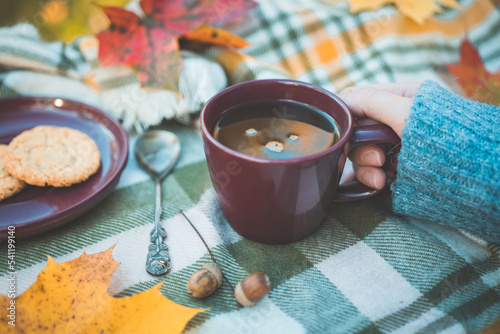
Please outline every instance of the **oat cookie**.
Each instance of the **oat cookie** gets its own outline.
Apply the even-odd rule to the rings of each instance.
[[[39,126],[23,132],[14,138],[8,146],[8,152],[5,163],[8,170],[11,174],[31,185],[44,186],[66,187],[84,181],[97,171],[100,165],[100,154],[96,143],[88,136],[81,131],[65,127],[49,126]]]
[[[0,201],[9,197],[10,197],[19,192],[26,186],[25,182],[11,175],[8,171],[5,165],[4,160],[6,156],[7,152],[7,145],[0,145]]]

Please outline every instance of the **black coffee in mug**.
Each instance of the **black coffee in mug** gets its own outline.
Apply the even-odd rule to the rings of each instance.
[[[329,148],[339,140],[340,136],[337,124],[332,117],[308,105],[293,101],[284,100],[276,101],[260,101],[236,106],[229,109],[223,113],[216,123],[212,132],[215,139],[224,145],[239,152],[257,157],[276,159],[287,159],[301,157],[315,154]]]

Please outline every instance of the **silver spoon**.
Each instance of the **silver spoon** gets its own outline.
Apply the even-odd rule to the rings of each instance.
[[[159,130],[152,130],[146,132],[140,136],[135,145],[134,153],[140,167],[149,174],[156,184],[155,214],[154,227],[150,233],[150,244],[148,248],[149,251],[147,256],[146,269],[150,274],[157,275],[161,275],[167,273],[171,267],[170,258],[167,245],[162,242],[167,235],[163,227],[160,226],[160,219],[162,214],[161,199],[161,182],[173,169],[179,157],[181,149],[180,142],[177,136],[169,131]]]

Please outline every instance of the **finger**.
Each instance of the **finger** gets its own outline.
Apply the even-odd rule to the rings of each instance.
[[[367,145],[352,150],[349,154],[349,159],[354,163],[358,165],[364,166],[368,166],[379,167],[383,166],[385,162],[385,154],[383,150],[379,146],[375,145]]]
[[[406,120],[408,118],[413,99],[404,97],[380,89],[368,86],[362,86],[360,87],[350,87],[345,89],[339,93],[339,97],[343,100],[351,111],[356,117],[363,118],[367,117],[388,125],[400,136]]]
[[[421,85],[421,82],[406,82],[402,83],[380,83],[364,85],[367,87],[371,87],[383,90],[403,97],[412,98],[416,93],[419,89]]]
[[[385,185],[386,177],[385,172],[380,168],[375,167],[359,166],[354,165],[354,169],[356,177],[360,182],[372,188],[379,189],[383,189]]]

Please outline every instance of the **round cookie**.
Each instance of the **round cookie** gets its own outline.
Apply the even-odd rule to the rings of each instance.
[[[88,136],[81,131],[65,127],[49,126],[38,126],[20,134],[13,139],[8,147],[8,152],[5,163],[8,170],[11,174],[31,185],[42,186],[66,187],[84,181],[97,171],[100,165],[100,154],[96,143]]]
[[[4,161],[7,154],[7,145],[2,144],[0,147],[0,201],[10,197],[19,192],[26,186],[25,182],[11,175],[8,171],[5,165]]]

